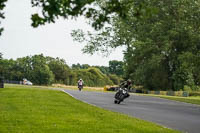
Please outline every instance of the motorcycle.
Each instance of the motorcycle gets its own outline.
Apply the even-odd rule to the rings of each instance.
[[[116,93],[114,97],[115,98],[114,103],[116,104],[120,104],[124,99],[129,97],[131,95],[127,92],[129,91],[125,88],[124,89],[120,88],[119,89]]]
[[[78,85],[79,90],[80,92],[83,88],[83,85]]]

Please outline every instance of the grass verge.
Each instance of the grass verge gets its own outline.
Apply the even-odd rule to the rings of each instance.
[[[0,132],[3,133],[174,133],[179,132],[174,130],[168,129],[152,123],[137,119],[118,113],[113,112],[89,105],[72,98],[72,97],[60,91],[56,90],[42,89],[38,87],[22,86],[6,86],[0,89]]]
[[[59,88],[63,88],[67,89],[78,90],[78,87],[76,86],[71,86],[60,84],[53,84],[52,87]],[[90,91],[104,91],[104,87],[91,87],[85,86],[84,85],[83,90]]]
[[[163,98],[171,100],[173,100],[181,102],[189,103],[193,104],[200,105],[200,96],[195,96],[185,97],[171,96],[156,95],[148,94],[137,94],[139,95],[148,96],[152,96],[156,97]]]
[[[183,102],[194,104],[200,105],[200,97],[199,96],[185,97],[180,97],[174,96],[176,97],[172,96],[158,96],[161,98],[165,98],[166,99],[178,101]]]

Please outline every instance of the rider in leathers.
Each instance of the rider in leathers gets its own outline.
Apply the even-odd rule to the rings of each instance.
[[[120,88],[126,90],[127,91],[125,98],[129,97],[131,95],[127,92],[130,91],[130,89],[132,85],[130,78],[129,80],[125,81],[120,84]]]

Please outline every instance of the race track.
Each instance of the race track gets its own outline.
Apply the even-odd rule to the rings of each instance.
[[[138,118],[154,122],[166,127],[176,129],[184,132],[193,133],[200,133],[200,106],[191,104],[173,101],[154,97],[146,96],[131,95],[130,97],[120,104],[114,104],[114,94],[116,93],[93,92],[72,90],[64,90],[65,92],[69,94],[75,98],[93,105],[117,112],[120,112]]]

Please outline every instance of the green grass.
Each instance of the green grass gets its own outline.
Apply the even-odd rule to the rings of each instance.
[[[161,98],[165,98],[166,99],[178,101],[188,103],[200,105],[200,96],[195,96],[185,97],[171,96],[158,95],[148,94],[137,94],[139,95],[148,96],[152,96]]]
[[[41,89],[40,87],[20,86],[14,86],[6,85],[5,88],[0,88],[0,133],[174,133],[179,132],[174,130],[168,129],[152,123],[137,119],[122,114],[109,111],[96,107],[86,104],[75,99],[68,95],[63,92],[56,90],[50,90],[44,87]]]
[[[170,96],[158,96],[161,98],[165,98],[166,99],[178,101],[183,102],[194,104],[200,105],[200,97],[199,96],[185,97]]]
[[[51,87],[53,88],[57,88],[64,89],[77,90],[78,90],[78,86],[67,86],[62,84],[56,85],[56,84]],[[92,87],[84,86],[82,90],[85,91],[102,91],[100,92],[104,91],[104,87]]]

